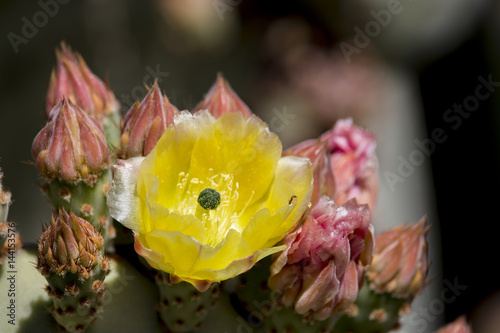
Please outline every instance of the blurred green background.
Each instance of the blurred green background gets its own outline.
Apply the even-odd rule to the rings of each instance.
[[[5,174],[4,185],[14,196],[9,220],[15,221],[25,243],[34,243],[41,232],[41,223],[50,220],[50,206],[38,187],[38,174],[31,156],[31,142],[45,123],[45,99],[50,73],[56,63],[54,50],[63,40],[82,55],[91,69],[110,84],[125,113],[134,101],[143,97],[156,75],[160,87],[179,109],[192,109],[202,98],[221,71],[233,88],[255,113],[262,117],[281,138],[285,148],[306,139],[315,137],[331,127],[337,118],[350,117],[377,135],[380,167],[380,198],[375,217],[375,227],[379,230],[414,221],[427,213],[432,229],[430,234],[431,284],[415,307],[416,316],[409,317],[405,332],[425,332],[462,314],[468,314],[477,332],[494,332],[498,311],[498,277],[494,270],[498,250],[499,156],[498,114],[500,94],[493,83],[490,96],[464,115],[451,111],[460,117],[460,124],[454,128],[444,117],[447,110],[475,95],[479,76],[500,82],[500,2],[492,0],[377,0],[337,1],[303,0],[276,1],[248,0],[168,0],[146,1],[118,0],[99,0],[0,1],[0,131],[0,166]],[[430,138],[435,128],[445,129],[447,139],[401,181],[391,185],[387,178],[388,173],[395,173],[419,146],[415,142]],[[453,301],[443,302],[442,295],[445,280],[467,286]],[[426,327],[411,322],[425,317]]]

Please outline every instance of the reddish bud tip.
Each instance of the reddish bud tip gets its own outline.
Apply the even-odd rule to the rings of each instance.
[[[116,99],[113,93],[102,80],[99,79],[88,67],[81,55],[72,51],[65,43],[61,43],[60,49],[56,50],[57,64],[57,68],[52,72],[46,100],[46,111],[49,118],[52,109],[66,96],[88,114],[94,117],[102,123],[107,114],[115,112],[119,109]]]
[[[128,158],[140,156],[146,156],[154,147],[161,136],[169,125],[173,124],[174,115],[179,112],[177,108],[171,104],[167,97],[162,94],[156,80],[153,86],[145,97],[141,103],[136,102],[129,110],[125,116],[121,139],[122,158]]]
[[[401,225],[382,233],[375,238],[375,252],[372,263],[369,269],[368,277],[372,288],[377,291],[390,293],[396,297],[404,298],[416,296],[426,285],[426,278],[428,270],[427,248],[426,235],[429,229],[426,226],[426,218],[422,218],[419,222],[405,226]]]
[[[194,108],[193,113],[202,110],[208,110],[213,116],[217,118],[226,113],[231,112],[241,112],[246,119],[254,114],[251,111],[248,107],[233,90],[223,76],[219,73],[215,82],[199,104]]]

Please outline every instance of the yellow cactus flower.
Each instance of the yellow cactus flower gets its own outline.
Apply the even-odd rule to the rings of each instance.
[[[250,269],[258,260],[284,249],[285,245],[276,245],[300,220],[310,201],[312,186],[312,169],[310,160],[293,156],[281,157],[282,145],[277,135],[269,131],[267,125],[254,115],[247,119],[240,113],[227,113],[216,119],[205,110],[192,114],[185,111],[175,115],[174,124],[169,126],[154,148],[148,156],[118,161],[114,168],[114,182],[108,193],[108,205],[112,216],[135,233],[135,250],[146,259],[152,267],[161,270],[190,283],[200,290],[206,289],[212,282],[226,280]]]

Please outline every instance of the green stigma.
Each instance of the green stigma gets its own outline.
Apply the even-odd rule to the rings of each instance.
[[[208,210],[214,210],[220,205],[221,199],[220,193],[213,189],[209,188],[205,188],[205,189],[201,191],[199,195],[197,200],[201,207]]]

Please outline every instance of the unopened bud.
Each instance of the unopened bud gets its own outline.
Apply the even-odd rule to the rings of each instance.
[[[401,225],[382,233],[375,238],[375,252],[371,266],[369,268],[368,278],[370,282],[370,287],[376,291],[389,293],[395,297],[402,298],[414,297],[425,287],[428,268],[427,248],[426,235],[429,229],[426,226],[426,218],[422,218],[419,222],[405,226]]]
[[[137,102],[130,108],[125,117],[124,121],[124,125],[121,137],[121,146],[122,158],[126,159],[131,157],[144,156],[148,155],[164,132],[169,125],[173,124],[174,115],[179,112],[177,108],[171,104],[167,97],[161,93],[156,80],[153,86],[145,97],[141,103]]]
[[[221,74],[218,74],[216,81],[212,86],[201,102],[194,108],[193,113],[202,110],[207,110],[216,118],[217,118],[226,113],[233,112],[241,112],[246,119],[254,114],[252,112],[233,90]]]
[[[89,184],[93,184],[99,174],[109,166],[109,154],[103,129],[96,119],[88,115],[66,98],[65,98],[52,109],[49,121],[34,139],[32,147],[32,155],[41,174],[46,178],[50,180],[57,178],[70,183],[77,183],[82,180]]]
[[[83,219],[78,217],[72,212],[68,213],[64,210],[60,210],[55,217],[54,215],[50,224],[43,232],[38,242],[38,262],[37,266],[45,275],[48,273],[65,274],[67,271],[74,274],[81,273],[83,279],[96,266],[103,250],[104,241],[101,235],[90,223]]]
[[[94,117],[102,124],[103,124],[107,115],[117,111],[119,107],[115,97],[113,93],[102,80],[99,79],[88,67],[81,55],[72,51],[70,47],[62,42],[60,50],[56,50],[57,64],[57,69],[52,72],[46,102],[46,108],[47,116],[50,116],[51,111],[65,96],[70,99],[83,110],[88,114]]]

